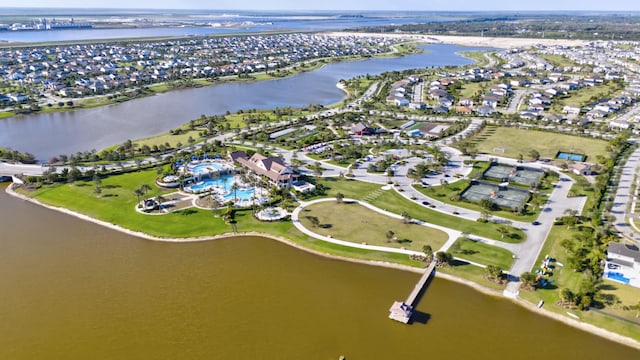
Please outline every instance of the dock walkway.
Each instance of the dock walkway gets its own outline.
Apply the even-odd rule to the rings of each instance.
[[[404,302],[395,301],[389,310],[390,311],[389,318],[398,321],[405,323],[405,324],[409,322],[417,299],[431,277],[435,270],[436,262],[432,261],[427,267],[412,291]]]

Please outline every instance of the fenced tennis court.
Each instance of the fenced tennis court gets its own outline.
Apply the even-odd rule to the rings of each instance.
[[[542,170],[535,169],[518,166],[513,166],[498,164],[493,164],[484,172],[484,177],[497,180],[501,182],[512,182],[518,184],[530,186],[530,185],[539,183],[544,173]]]
[[[487,182],[477,181],[473,181],[469,186],[460,196],[463,200],[478,203],[485,199],[490,199],[493,203],[502,208],[513,210],[522,209],[529,197],[530,193],[526,190],[508,186],[501,186]]]

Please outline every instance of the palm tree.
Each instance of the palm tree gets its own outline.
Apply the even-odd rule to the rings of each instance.
[[[233,191],[234,195],[234,203],[237,202],[237,191],[239,188],[239,187],[238,183],[234,181],[231,186],[231,190]]]
[[[504,225],[500,225],[497,229],[497,230],[501,235],[501,239],[504,239],[504,236],[509,234],[510,233],[510,229],[506,226]]]
[[[146,184],[142,184],[140,187],[140,189],[143,195],[147,195],[145,194],[152,189],[150,185]]]
[[[144,194],[141,188],[136,188],[134,191],[135,196],[136,194],[137,199],[137,203],[139,204],[141,200],[141,198]]]

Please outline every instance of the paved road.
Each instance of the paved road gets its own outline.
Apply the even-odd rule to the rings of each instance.
[[[523,98],[528,92],[529,91],[522,89],[518,89],[520,90],[515,90],[512,98],[509,103],[508,108],[507,106],[506,112],[512,114],[517,112],[518,108],[519,105]]]
[[[617,190],[612,205],[611,214],[615,217],[614,226],[620,233],[633,239],[640,244],[640,237],[627,222],[628,212],[629,207],[633,198],[633,194],[631,194],[631,186],[636,172],[640,167],[640,148],[632,153],[627,161],[620,170],[621,174]]]

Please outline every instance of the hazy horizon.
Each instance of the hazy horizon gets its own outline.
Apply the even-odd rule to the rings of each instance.
[[[298,0],[271,0],[267,1],[249,0],[205,0],[201,1],[189,0],[140,0],[136,1],[114,0],[107,2],[95,0],[22,0],[18,6],[0,5],[0,8],[55,9],[115,9],[130,10],[134,9],[145,10],[195,10],[282,11],[403,11],[475,12],[520,11],[551,12],[570,11],[629,12],[640,11],[640,2],[630,2],[626,0],[611,0],[604,2],[600,0],[540,0],[533,2],[523,2],[508,0],[485,0],[481,2],[474,0],[432,0],[428,2],[421,0],[406,0],[399,4],[395,1],[383,0],[354,0],[347,2],[343,0],[326,0],[319,4],[315,2],[304,3]]]

